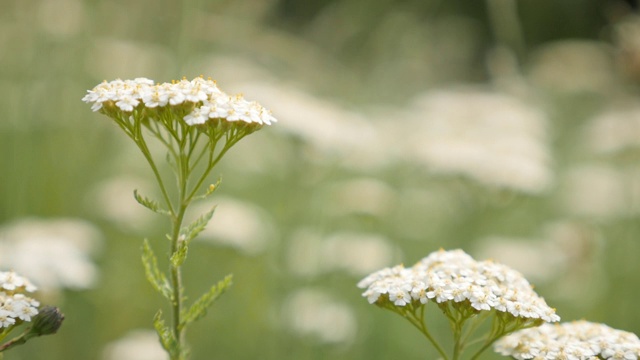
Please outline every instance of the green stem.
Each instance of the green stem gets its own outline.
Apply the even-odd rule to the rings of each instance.
[[[33,337],[33,335],[29,335],[29,332],[30,328],[26,330],[25,330],[22,334],[12,339],[6,343],[1,345],[0,348],[0,359],[2,359],[3,354],[1,353],[12,348],[19,345],[26,343],[26,341],[30,339],[29,338]]]
[[[454,339],[454,344],[453,355],[452,360],[457,360],[459,359],[462,352],[463,343],[461,341],[462,332],[461,323],[457,323],[454,327],[454,335],[453,333]]]
[[[143,154],[143,155],[152,169],[152,171],[160,187],[162,195],[168,209],[172,215],[175,215],[175,211],[172,203],[165,186],[164,182],[156,165],[147,146],[141,129],[140,122],[137,122],[133,139],[136,144]]]
[[[508,321],[504,321],[500,315],[496,315],[494,318],[494,322],[492,325],[492,330],[485,341],[483,345],[471,358],[471,360],[475,360],[488,348],[493,345],[496,341],[505,336],[515,331],[537,326],[535,323],[528,324],[524,325],[517,325],[510,328],[507,325],[510,323]]]
[[[233,144],[230,145],[226,142],[224,147],[215,159],[216,160],[209,160],[209,164],[207,168],[202,175],[193,188],[189,193],[187,200],[190,201],[195,195],[198,190],[202,185],[211,171],[224,155],[231,147]]]
[[[443,360],[449,360],[449,358],[446,354],[444,350],[438,342],[433,337],[428,330],[424,321],[424,314],[426,306],[421,306],[420,311],[420,316],[416,315],[414,308],[410,313],[413,317],[409,317],[406,313],[400,315],[402,315],[408,319],[410,323],[420,331],[436,349],[441,356]]]
[[[471,324],[462,338],[462,342],[467,346],[472,344],[467,342],[469,341],[468,340],[475,332],[486,320],[492,313],[491,312],[483,311],[482,313],[475,318],[472,324]]]
[[[452,319],[451,326],[453,333],[454,347],[452,360],[456,360],[460,359],[467,345],[466,340],[470,331],[473,331],[473,324],[470,326],[471,330],[468,328],[466,334],[464,330],[466,322],[470,319],[475,316],[475,312],[470,307],[460,306],[460,304],[455,303],[452,305],[446,307],[445,312],[450,314],[449,318]]]
[[[476,359],[489,347],[497,340],[500,338],[498,337],[499,338],[490,339],[492,340],[486,342],[471,358],[471,360],[475,360]]]
[[[202,147],[202,148],[197,154],[194,161],[192,162],[191,169],[193,169],[197,167],[207,153],[211,153],[209,152],[215,151],[215,147],[217,146],[217,142],[216,140],[212,140],[211,144],[207,147]],[[190,150],[189,157],[191,158],[194,153],[195,149],[195,144],[197,141],[197,136],[193,143],[194,145]]]
[[[173,141],[172,139],[175,139],[175,135],[173,138],[170,137],[169,140],[165,139],[159,126],[161,126],[157,124],[159,123],[153,122],[153,124],[148,127],[148,128],[153,135],[163,144],[174,158],[178,157],[173,148],[171,141]]]
[[[181,319],[183,296],[181,270],[180,266],[175,266],[170,260],[170,275],[173,293],[172,300],[172,330],[178,345],[178,350],[177,354],[172,354],[171,360],[183,360],[186,346],[184,336],[184,330],[181,323]],[[178,250],[180,238],[180,231],[188,203],[183,203],[179,208],[177,215],[174,219],[171,240],[171,255],[175,254]]]
[[[186,144],[183,142],[179,144],[179,150],[176,156],[177,168],[178,172],[177,176],[179,192],[179,202],[177,214],[173,219],[173,225],[171,239],[171,258],[177,253],[180,247],[180,234],[185,214],[187,209],[191,202],[191,196],[187,194],[187,188],[191,171],[189,161],[189,155],[184,153]],[[182,360],[186,358],[186,344],[184,336],[184,329],[181,318],[183,303],[183,292],[181,272],[181,267],[170,260],[170,275],[173,293],[172,300],[172,321],[173,333],[178,345],[178,353],[173,355],[172,360]]]
[[[3,329],[5,330],[1,332],[0,333],[0,341],[4,340],[14,328],[14,326],[12,326],[8,328]]]
[[[161,133],[151,130],[154,135],[159,138],[168,149],[176,161],[176,168],[178,185],[179,199],[178,204],[173,204],[169,196],[159,171],[148,148],[142,133],[142,126],[137,122],[134,134],[134,139],[150,166],[160,187],[165,202],[171,214],[172,221],[170,258],[179,250],[180,234],[185,214],[190,202],[188,198],[185,198],[186,190],[190,173],[189,169],[188,158],[183,152],[184,144],[179,144],[179,149],[177,150],[172,147],[170,142],[164,140]],[[172,261],[169,261],[169,270],[172,293],[171,303],[172,323],[172,332],[178,348],[170,352],[171,360],[185,360],[187,352],[186,350],[187,346],[181,319],[183,304],[183,290],[181,270],[180,266],[176,266]]]

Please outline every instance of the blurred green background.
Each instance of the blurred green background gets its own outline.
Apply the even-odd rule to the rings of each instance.
[[[44,277],[31,276],[44,291],[36,297],[61,307],[67,318],[60,333],[7,353],[6,359],[158,359],[144,341],[155,311],[165,305],[144,280],[139,247],[146,236],[162,254],[168,225],[133,202],[132,190],[154,193],[153,177],[141,155],[111,121],[80,101],[85,92],[104,79],[147,77],[159,82],[210,75],[227,93],[239,92],[271,109],[280,122],[242,140],[214,171],[224,182],[211,201],[220,205],[207,233],[193,245],[185,271],[186,287],[193,298],[228,273],[234,273],[234,286],[215,304],[208,317],[188,330],[194,359],[434,359],[436,355],[419,333],[399,317],[369,305],[354,285],[371,271],[401,263],[412,264],[438,248],[462,248],[477,259],[494,258],[521,271],[564,320],[587,319],[639,334],[640,236],[640,23],[632,4],[621,1],[486,0],[480,1],[406,0],[242,0],[200,1],[0,0],[0,242],[0,267],[29,275],[36,266]],[[72,238],[71,254],[21,245],[35,232],[43,245]],[[446,337],[447,325],[434,315],[434,332]],[[485,359],[500,358],[488,352]]]

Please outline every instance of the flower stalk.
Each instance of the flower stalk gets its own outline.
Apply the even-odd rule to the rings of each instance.
[[[167,236],[169,240],[168,268],[165,273],[158,268],[156,256],[149,241],[144,241],[142,258],[146,276],[151,285],[169,302],[170,321],[168,326],[161,309],[155,314],[154,325],[162,345],[172,360],[185,360],[189,358],[189,351],[185,336],[188,325],[204,316],[211,305],[231,284],[231,275],[213,286],[190,305],[185,303],[185,292],[182,269],[187,256],[190,243],[205,227],[213,215],[214,208],[185,226],[186,214],[193,201],[208,197],[218,188],[218,184],[212,184],[202,195],[198,195],[211,172],[231,147],[244,137],[277,120],[258,103],[246,101],[241,95],[230,96],[221,91],[212,80],[200,77],[189,81],[185,79],[171,83],[157,84],[148,79],[118,80],[103,83],[90,90],[83,100],[92,104],[92,109],[110,117],[138,147],[151,169],[161,192],[161,203],[145,197],[134,191],[134,197],[141,205],[168,218],[171,228]],[[147,143],[147,137],[155,138],[167,150],[167,157],[176,185],[175,191],[170,191],[160,169]]]
[[[0,346],[0,353],[1,353],[14,347],[25,343],[30,339],[41,336],[55,334],[61,326],[64,319],[64,316],[57,307],[50,306],[44,306],[33,320],[33,325],[28,328],[20,335],[5,343]]]

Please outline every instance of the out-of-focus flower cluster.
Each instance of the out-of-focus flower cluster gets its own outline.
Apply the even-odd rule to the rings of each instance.
[[[267,212],[256,204],[234,198],[219,196],[213,201],[200,203],[191,210],[195,214],[200,214],[216,205],[217,212],[212,219],[210,225],[205,228],[200,235],[201,240],[212,245],[223,246],[233,248],[246,255],[257,255],[265,251],[276,237],[276,226]]]
[[[551,184],[553,180],[547,136],[547,120],[545,114],[535,106],[509,95],[481,90],[451,90],[432,92],[419,96],[414,100],[416,112],[420,117],[408,141],[412,147],[411,156],[427,165],[433,171],[445,174],[459,174],[487,185],[507,188],[533,194],[543,193]]]
[[[170,83],[155,84],[153,80],[145,78],[137,78],[133,80],[123,80],[119,79],[108,82],[104,82],[89,90],[82,100],[92,104],[92,111],[107,110],[118,110],[129,113],[143,107],[147,109],[170,107],[183,107],[188,110],[183,119],[188,125],[196,125],[203,124],[210,120],[223,119],[230,122],[239,121],[251,124],[269,125],[276,120],[269,111],[256,102],[251,102],[244,99],[242,95],[229,95],[220,90],[214,80],[197,77],[190,81],[184,79]]]
[[[158,341],[157,335],[154,331],[148,330],[142,330],[138,329],[132,331],[125,336],[107,345],[103,352],[102,359],[105,360],[167,360],[168,356],[164,351]]]
[[[99,271],[90,256],[98,250],[103,236],[98,229],[90,223],[82,220],[69,218],[50,219],[26,218],[0,227],[0,262],[4,267],[12,269],[26,276],[39,286],[42,291],[47,292],[59,290],[63,288],[76,289],[84,289],[92,287],[98,279]]]
[[[309,288],[303,288],[290,295],[285,303],[283,307],[283,318],[284,322],[291,331],[298,336],[314,338],[324,343],[344,343],[352,340],[357,331],[357,322],[352,310],[347,304],[333,298],[331,295],[320,290]]]
[[[25,321],[31,321],[32,317],[38,314],[38,310],[39,302],[29,297],[24,295],[24,292],[32,292],[37,289],[29,280],[12,272],[0,272],[0,329],[5,328],[9,328],[18,323]]]
[[[586,321],[577,321],[572,323],[554,324],[545,324],[540,327],[522,330],[507,336],[498,341],[495,345],[495,350],[503,355],[510,356],[516,359],[539,359],[543,360],[570,359],[580,360],[597,359],[610,359],[637,360],[640,356],[640,341],[636,335],[632,333],[614,329],[603,324],[593,323]]]
[[[383,269],[370,275],[358,283],[358,287],[367,288],[363,294],[371,304],[403,306],[410,304],[425,304],[430,300],[439,304],[447,302],[466,303],[477,311],[494,309],[503,313],[508,313],[517,318],[538,319],[548,322],[555,322],[560,320],[554,309],[548,306],[544,300],[535,293],[526,279],[518,272],[506,266],[489,261],[478,262],[461,250],[446,251],[442,250],[431,254],[409,269],[401,265]]]

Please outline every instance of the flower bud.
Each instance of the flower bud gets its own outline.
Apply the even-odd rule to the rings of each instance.
[[[64,319],[64,314],[60,312],[59,308],[52,306],[46,306],[39,310],[41,311],[33,318],[33,324],[30,330],[30,336],[40,336],[44,335],[55,334],[61,326]]]

